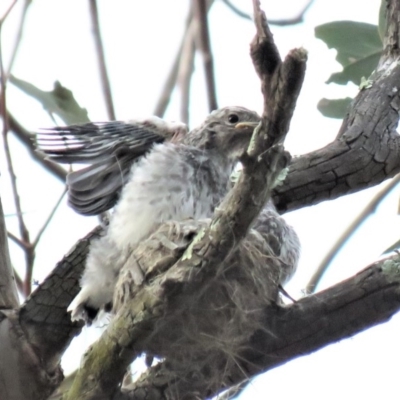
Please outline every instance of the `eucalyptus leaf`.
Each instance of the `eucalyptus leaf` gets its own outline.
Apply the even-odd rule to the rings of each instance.
[[[319,101],[317,107],[320,112],[325,116],[330,118],[334,118],[341,119],[345,116],[347,109],[350,104],[352,99],[348,97],[347,98],[337,99],[328,99],[324,98]]]
[[[344,85],[351,81],[358,86],[362,77],[368,78],[376,67],[379,61],[383,47],[381,38],[376,25],[352,21],[337,21],[321,25],[315,28],[315,36],[325,42],[329,48],[334,48],[337,52],[336,60],[343,66],[343,71],[332,74],[326,83],[335,83]]]
[[[320,25],[315,28],[315,36],[325,42],[329,48],[333,48],[337,50],[336,60],[344,67],[352,64],[356,61],[381,52],[383,48],[382,41],[379,35],[377,26],[370,24],[353,21],[336,21]]]
[[[52,114],[56,114],[68,125],[90,122],[87,111],[86,109],[79,106],[73,95],[72,91],[64,87],[57,81],[54,84],[54,89],[51,91],[43,91],[32,84],[23,80],[19,79],[11,75],[9,81],[18,88],[41,103],[45,110]]]
[[[369,77],[378,64],[381,54],[382,53],[378,52],[362,59],[360,59],[351,64],[347,65],[341,72],[333,73],[329,78],[326,83],[334,83],[344,85],[349,82],[353,82],[354,84],[359,85],[363,77],[365,78]]]

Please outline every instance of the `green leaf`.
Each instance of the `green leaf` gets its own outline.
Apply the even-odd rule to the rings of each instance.
[[[341,119],[345,116],[347,109],[350,104],[352,99],[348,97],[347,98],[337,99],[328,99],[324,98],[319,101],[317,107],[320,112],[325,116],[330,118],[334,118]]]
[[[381,51],[383,47],[381,39],[379,35],[377,26],[370,24],[353,21],[336,21],[320,25],[315,28],[315,36],[325,42],[329,48],[333,48],[337,50],[337,61],[344,67],[351,64],[357,60],[359,60]]]
[[[386,249],[382,254],[383,255],[390,253],[400,248],[400,238],[399,240]]]
[[[387,1],[385,0],[381,0],[381,3],[379,11],[378,31],[382,42],[383,44],[383,40],[385,35],[386,25],[386,13]]]
[[[329,78],[326,83],[335,83],[343,85],[347,84],[348,82],[352,82],[357,85],[359,85],[363,77],[369,77],[378,64],[381,55],[380,52],[371,55],[362,59],[356,61],[348,66],[344,67],[342,71],[337,73],[333,73]]]
[[[15,86],[30,96],[34,98],[42,104],[45,110],[52,114],[56,114],[68,125],[90,122],[87,111],[86,109],[79,106],[70,90],[64,87],[57,81],[54,84],[54,89],[51,91],[43,91],[30,83],[10,75],[10,82]]]
[[[333,48],[337,50],[336,60],[344,67],[342,72],[332,74],[327,83],[347,84],[348,82],[352,82],[358,85],[362,76],[369,77],[377,65],[383,48],[382,42],[376,25],[352,21],[337,21],[321,25],[315,28],[315,36],[325,42],[329,48]]]

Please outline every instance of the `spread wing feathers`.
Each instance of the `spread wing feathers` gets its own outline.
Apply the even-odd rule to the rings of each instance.
[[[154,144],[166,141],[180,141],[185,134],[187,130],[185,125],[178,123],[169,123],[155,117],[151,119],[143,121],[92,123],[62,127],[58,127],[41,131],[37,137],[37,146],[53,160],[60,163],[77,163],[90,164],[86,168],[70,173],[67,178],[67,183],[69,187],[69,204],[79,213],[85,215],[97,215],[113,207],[118,200],[122,188],[129,178],[129,173],[133,163],[150,150]]]

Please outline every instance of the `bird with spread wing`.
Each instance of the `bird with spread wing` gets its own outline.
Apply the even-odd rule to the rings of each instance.
[[[256,113],[241,107],[227,107],[212,112],[200,126],[187,133],[187,127],[180,123],[168,123],[155,117],[142,121],[94,123],[64,127],[57,127],[40,133],[38,137],[38,147],[56,162],[90,164],[87,167],[70,173],[67,178],[69,190],[69,204],[79,213],[86,215],[99,214],[115,206],[109,225],[104,236],[92,243],[85,270],[81,280],[81,290],[69,307],[72,319],[83,319],[90,324],[96,317],[99,310],[111,310],[114,290],[120,271],[129,261],[129,256],[138,244],[152,233],[162,222],[209,218],[229,190],[231,173],[240,156],[248,146],[254,129],[261,119]],[[279,233],[273,237],[279,238],[281,224],[286,230],[285,224],[269,202],[266,212],[274,213],[271,227]],[[138,269],[135,273],[139,282],[142,272]],[[279,246],[279,252],[286,251],[283,246]],[[298,259],[294,259],[291,264],[296,265]]]

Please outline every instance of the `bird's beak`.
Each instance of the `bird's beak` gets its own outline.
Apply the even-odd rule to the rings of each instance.
[[[259,122],[239,122],[239,123],[235,125],[235,129],[240,129],[251,128],[253,131],[259,124]]]

